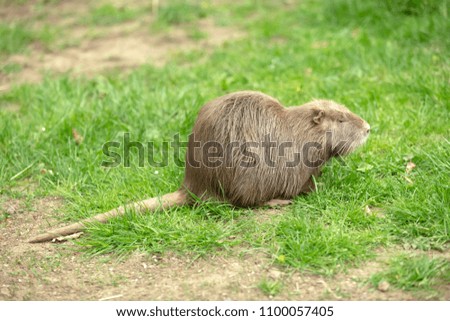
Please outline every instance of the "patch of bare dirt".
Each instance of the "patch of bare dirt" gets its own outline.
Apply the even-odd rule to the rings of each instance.
[[[413,294],[397,290],[391,288],[384,292],[371,288],[366,282],[372,274],[381,270],[393,251],[380,250],[377,260],[332,277],[313,275],[273,265],[268,255],[254,250],[238,249],[231,252],[213,254],[194,261],[192,257],[168,254],[163,256],[135,253],[122,261],[112,256],[85,257],[78,252],[79,248],[71,243],[59,244],[46,243],[42,244],[28,244],[26,240],[49,226],[55,224],[63,200],[49,197],[40,199],[31,204],[22,200],[4,199],[0,201],[1,213],[8,213],[8,218],[0,223],[0,300],[265,300],[269,299],[282,300],[410,300],[417,299]],[[281,292],[274,297],[268,296],[257,287],[264,279],[283,284]],[[441,299],[450,300],[450,292],[448,288],[441,288],[445,295]]]
[[[174,26],[167,31],[152,31],[151,26],[155,18],[150,11],[134,20],[110,26],[95,26],[82,24],[80,17],[88,14],[90,6],[88,1],[62,1],[55,5],[42,7],[40,15],[45,15],[45,19],[34,22],[34,28],[39,29],[47,23],[57,27],[61,32],[53,45],[49,48],[36,43],[31,46],[26,54],[18,54],[7,57],[1,64],[15,64],[20,66],[20,71],[7,74],[0,73],[0,90],[7,90],[14,84],[26,82],[39,82],[45,73],[56,74],[69,72],[74,75],[84,75],[91,76],[113,69],[128,70],[147,63],[157,66],[161,66],[169,62],[173,55],[180,52],[200,49],[206,52],[228,41],[242,37],[244,32],[232,27],[217,26],[212,19],[204,19],[198,22],[197,28],[207,36],[201,39],[193,39],[189,32],[193,27],[189,25]],[[21,6],[10,6],[0,9],[0,16],[7,21],[23,21],[36,15],[32,9],[35,4],[32,2],[27,5]]]

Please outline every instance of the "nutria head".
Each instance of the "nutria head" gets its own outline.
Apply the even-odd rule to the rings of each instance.
[[[357,115],[353,113],[346,107],[335,102],[327,100],[316,100],[306,105],[311,111],[311,130],[315,132],[319,136],[326,135],[327,149],[330,156],[343,156],[349,154],[366,141],[370,132],[370,126],[367,122]]]

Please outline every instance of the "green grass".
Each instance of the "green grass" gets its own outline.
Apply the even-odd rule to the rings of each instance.
[[[207,1],[176,0],[174,0],[166,3],[162,3],[161,7],[157,10],[157,18],[154,25],[157,27],[165,27],[173,25],[180,25],[180,24],[193,22],[199,19],[207,17],[211,12],[211,4]]]
[[[193,40],[199,40],[206,39],[208,36],[208,34],[200,29],[196,27],[194,27],[188,30],[188,37]]]
[[[28,0],[0,0],[0,5],[7,5],[5,4],[12,5],[21,5],[25,4],[30,1]]]
[[[20,72],[22,70],[22,66],[20,64],[14,63],[6,63],[8,64],[0,65],[0,72],[7,74],[12,74]]]
[[[269,296],[274,296],[281,292],[283,285],[280,281],[275,281],[264,279],[258,284],[258,288],[266,295]]]
[[[115,6],[111,4],[105,4],[91,10],[88,16],[84,18],[84,21],[92,25],[101,25],[106,26],[121,23],[132,20],[139,16],[141,14],[139,10],[126,7],[127,6],[119,7]]]
[[[135,250],[163,253],[174,252],[208,255],[237,246],[263,249],[272,255],[274,263],[319,273],[331,274],[374,257],[374,248],[392,243],[424,250],[448,250],[450,225],[449,200],[450,152],[448,70],[449,54],[447,2],[436,1],[424,11],[419,2],[404,1],[401,7],[388,7],[387,2],[346,0],[320,1],[310,0],[287,6],[272,1],[246,1],[207,9],[207,15],[221,24],[238,26],[248,33],[247,37],[215,49],[209,57],[199,50],[179,55],[165,67],[142,66],[127,76],[112,74],[91,79],[47,78],[42,84],[21,86],[0,95],[0,104],[20,105],[19,112],[0,110],[0,192],[13,197],[11,187],[30,181],[38,186],[31,196],[58,195],[65,197],[65,221],[75,221],[129,202],[174,191],[183,180],[183,168],[170,161],[168,166],[138,168],[136,151],[132,152],[131,167],[101,168],[101,162],[108,159],[102,152],[103,143],[114,140],[120,141],[127,131],[133,141],[153,142],[162,154],[163,141],[169,141],[177,132],[183,140],[190,132],[199,108],[208,100],[228,92],[245,89],[259,90],[276,97],[287,106],[304,103],[314,98],[329,98],[344,104],[371,123],[372,132],[367,144],[344,160],[330,162],[318,180],[319,192],[306,196],[298,196],[281,218],[261,222],[254,212],[211,203],[193,209],[184,207],[146,216],[129,215],[104,225],[94,225],[79,242],[89,253],[128,253]],[[159,18],[171,24],[180,22],[185,2],[171,2],[173,18],[161,8]],[[76,145],[71,134],[74,127],[85,139],[81,145]],[[409,158],[417,166],[409,173],[405,172]],[[198,20],[197,8],[186,14]],[[368,207],[378,211],[367,212]]]
[[[386,271],[375,274],[370,278],[370,281],[374,287],[377,287],[380,282],[385,281],[396,288],[408,291],[422,291],[433,294],[433,287],[440,284],[442,285],[450,283],[450,263],[448,260],[441,258],[430,258],[424,255],[416,256],[401,255],[392,259],[389,263],[389,267]]]
[[[250,221],[237,219],[243,214],[245,210],[237,210],[223,204],[206,203],[196,208],[181,207],[167,212],[160,212],[150,216],[135,215],[131,213],[123,217],[114,220],[113,224],[101,225],[93,225],[92,230],[96,232],[79,241],[91,254],[114,252],[120,254],[125,254],[132,250],[147,250],[151,248],[152,252],[163,253],[168,251],[179,252],[194,252],[198,257],[209,252],[227,249],[242,243],[242,232],[251,230]],[[125,248],[124,243],[129,243]]]
[[[21,24],[10,24],[0,23],[0,54],[11,54],[20,52],[26,49],[29,44],[33,41],[34,37],[32,32],[28,28]]]
[[[1,213],[0,216],[0,224],[4,221],[5,221],[11,216],[7,213]]]
[[[50,47],[58,36],[60,35],[58,30],[50,25],[46,25],[37,30],[38,29],[33,29],[25,23],[0,23],[0,56],[4,56],[19,53],[23,53],[27,51],[29,45],[36,41],[46,48]],[[8,69],[5,70],[2,66],[2,71],[8,72]]]

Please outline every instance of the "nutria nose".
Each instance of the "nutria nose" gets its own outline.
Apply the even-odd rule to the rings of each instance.
[[[370,132],[370,125],[366,123],[366,134],[369,134]]]

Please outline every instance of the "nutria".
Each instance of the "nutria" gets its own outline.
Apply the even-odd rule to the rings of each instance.
[[[262,93],[250,91],[240,91],[214,99],[203,106],[199,113],[189,140],[186,156],[185,178],[181,187],[178,191],[127,205],[65,227],[59,228],[33,238],[29,242],[33,243],[49,241],[57,237],[77,233],[84,229],[87,223],[96,222],[105,222],[112,217],[123,215],[126,209],[132,209],[141,212],[194,203],[200,200],[213,199],[224,201],[239,207],[255,207],[265,205],[287,205],[291,199],[298,195],[315,189],[314,177],[320,174],[320,169],[325,162],[333,157],[346,155],[365,142],[370,130],[369,124],[343,106],[329,100],[316,100],[300,106],[285,108],[275,99]]]

